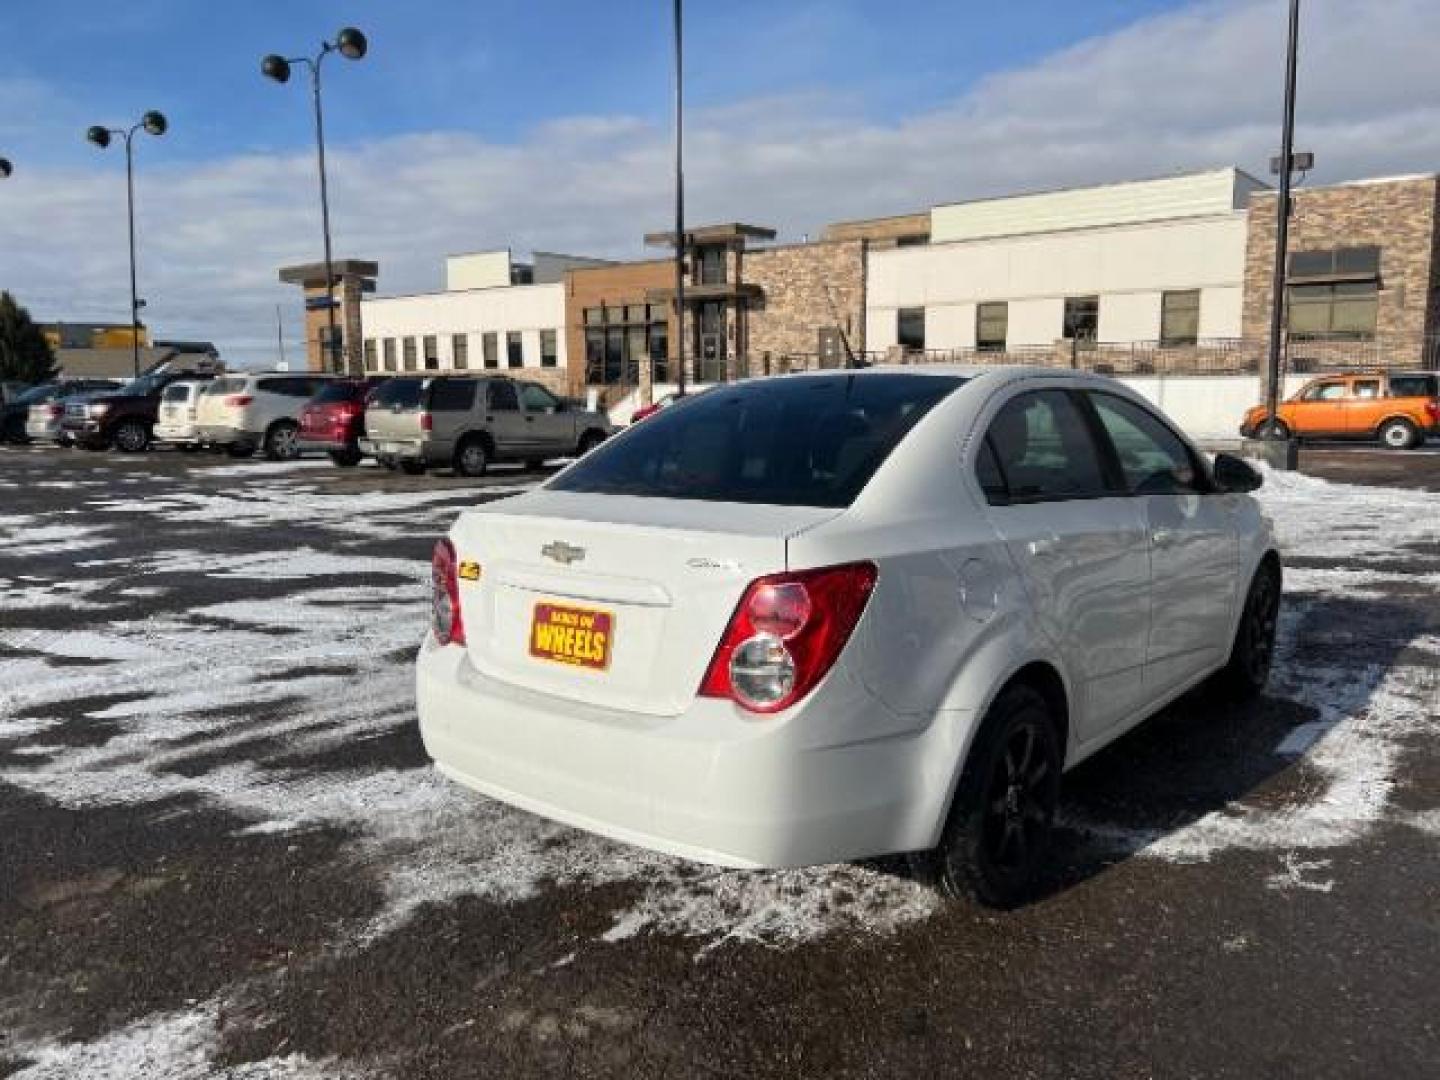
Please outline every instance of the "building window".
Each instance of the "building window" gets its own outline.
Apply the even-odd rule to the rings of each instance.
[[[506,333],[507,357],[507,363],[509,368],[519,368],[523,366],[523,345],[521,331],[511,331]]]
[[[422,340],[423,348],[424,366],[425,370],[439,370],[438,339],[437,335],[425,335]]]
[[[415,371],[417,366],[416,360],[417,356],[416,341],[413,336],[408,336],[402,339],[403,367],[404,371]]]
[[[540,330],[540,367],[545,368],[556,368],[558,364],[557,330]]]
[[[1160,340],[1161,346],[1194,346],[1198,340],[1200,304],[1200,289],[1199,290],[1167,291],[1162,294]]]
[[[452,364],[455,369],[462,370],[468,368],[468,335],[463,333],[452,334]]]
[[[583,316],[584,325],[593,326],[603,325],[604,321],[604,307],[584,309]]]
[[[397,371],[396,362],[395,338],[386,338],[382,340],[384,369],[387,373]]]
[[[1287,295],[1287,325],[1290,337],[1295,340],[1336,339],[1361,340],[1374,338],[1377,326],[1380,255],[1380,247],[1367,246],[1324,250],[1298,251],[1289,257]]]
[[[668,306],[660,304],[631,303],[584,309],[585,382],[603,385],[632,385],[638,382],[641,365],[651,360],[657,360],[654,379],[663,382],[668,378],[667,348]]]
[[[1064,339],[1073,341],[1081,347],[1093,346],[1098,336],[1099,296],[1065,297],[1062,332]]]
[[[485,332],[482,336],[482,344],[483,364],[486,369],[498,369],[498,338],[496,332]]]
[[[925,349],[925,308],[902,308],[897,311],[897,327],[896,340],[898,345],[906,349],[921,350]]]
[[[363,357],[364,369],[368,372],[377,370],[377,359],[376,340],[373,338],[366,338],[363,342]]]
[[[1292,340],[1340,339],[1353,340],[1369,340],[1375,336],[1378,311],[1378,284],[1374,281],[1292,285],[1288,289],[1288,332]]]
[[[1003,351],[1007,348],[1008,330],[1008,302],[989,302],[978,304],[976,310],[976,348],[981,351]]]
[[[722,246],[707,246],[697,250],[696,258],[699,273],[698,284],[703,285],[725,284],[727,272],[726,249]]]

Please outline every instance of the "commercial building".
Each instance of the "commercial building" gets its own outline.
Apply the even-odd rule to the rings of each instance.
[[[1098,342],[1152,342],[1170,346],[1193,346],[1203,339],[1241,336],[1249,197],[1264,185],[1236,168],[1183,176],[957,203],[931,209],[928,243],[871,251],[867,289],[867,340],[875,350],[1032,352],[1090,348]]]
[[[64,377],[130,378],[134,372],[135,358],[134,341],[139,340],[139,366],[142,373],[162,363],[193,363],[201,368],[218,364],[219,354],[215,345],[207,341],[152,340],[148,328],[141,324],[137,336],[129,323],[55,321],[38,325],[54,352],[57,368]]]
[[[361,361],[365,372],[375,374],[435,371],[519,371],[563,394],[572,392],[566,334],[566,273],[576,267],[605,265],[599,260],[537,252],[532,263],[517,263],[508,249],[450,256],[446,261],[446,288],[440,292],[363,299],[358,307],[363,329]]]

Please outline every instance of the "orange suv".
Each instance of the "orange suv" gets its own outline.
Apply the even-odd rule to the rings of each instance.
[[[1428,435],[1440,435],[1440,372],[1343,374],[1314,379],[1278,407],[1276,424],[1278,436],[1351,438],[1375,440],[1392,449],[1408,449],[1421,445]],[[1247,410],[1240,430],[1243,437],[1253,437],[1267,425],[1264,405]]]

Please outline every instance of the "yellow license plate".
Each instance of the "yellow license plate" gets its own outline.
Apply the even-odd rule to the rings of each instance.
[[[534,609],[530,634],[529,655],[541,659],[596,670],[608,670],[613,644],[614,617],[610,612],[548,603],[538,603]]]

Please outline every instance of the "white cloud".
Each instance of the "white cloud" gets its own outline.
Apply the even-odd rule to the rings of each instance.
[[[875,121],[846,90],[736,103],[687,117],[687,199],[691,220],[749,220],[778,226],[792,239],[842,218],[922,209],[936,201],[1236,163],[1260,173],[1278,137],[1285,6],[1276,0],[1226,0],[1152,18],[985,80],[957,101],[892,122]],[[627,256],[640,254],[639,236],[671,219],[670,132],[630,116],[586,116],[580,109],[504,146],[464,132],[423,133],[330,148],[337,255],[379,259],[382,291],[407,291],[438,286],[444,253],[493,246]],[[315,259],[319,244],[313,157],[299,154],[229,158],[198,166],[140,167],[141,284],[156,328],[166,336],[213,337],[233,360],[268,360],[277,301],[293,336],[298,326],[298,296],[275,281],[277,266]],[[1358,9],[1346,0],[1315,0],[1304,8],[1298,144],[1318,154],[1317,181],[1432,168],[1440,161],[1440,105],[1433,96],[1432,42],[1440,39],[1440,7],[1431,0],[1376,0]],[[126,301],[123,183],[112,173],[23,169],[0,190],[0,272],[3,282],[42,316],[123,318]]]

